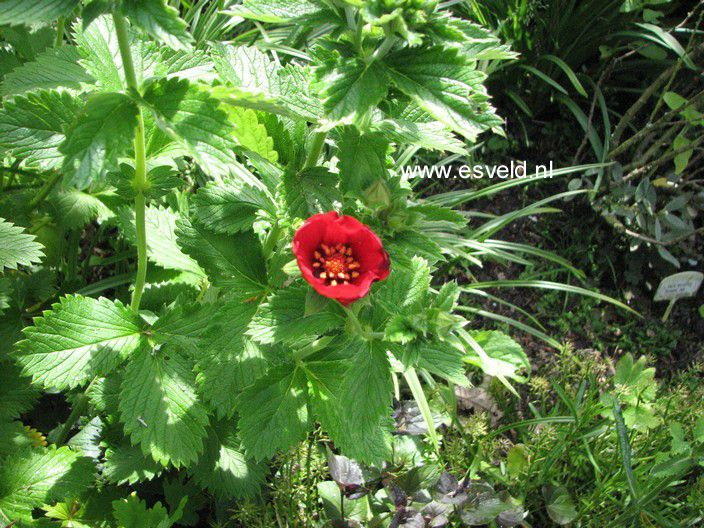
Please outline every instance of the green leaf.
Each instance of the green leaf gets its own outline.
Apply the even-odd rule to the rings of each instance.
[[[294,343],[304,337],[321,335],[344,324],[344,319],[337,314],[330,311],[319,311],[309,315],[305,315],[305,302],[309,288],[307,284],[301,284],[280,290],[268,298],[266,303],[260,306],[247,331],[247,335],[251,336],[256,341],[264,344],[287,343]]]
[[[24,413],[31,409],[34,405],[39,397],[39,391],[31,385],[31,380],[28,378],[21,377],[19,368],[13,363],[2,361],[0,364],[0,423],[19,418]]]
[[[201,339],[211,328],[213,319],[222,307],[218,304],[202,303],[186,304],[179,302],[170,305],[152,326],[151,330],[154,343],[175,345],[192,355],[197,355],[201,346]]]
[[[79,5],[79,0],[4,0],[0,2],[0,25],[6,24],[15,25],[19,25],[24,24],[29,25],[46,24],[54,22],[60,17],[70,15],[74,8]]]
[[[177,221],[181,216],[170,209],[148,206],[145,212],[145,220],[147,239],[147,254],[150,260],[164,268],[188,272],[203,278],[204,273],[196,261],[182,251],[179,247],[176,232]],[[136,246],[136,233],[134,225],[134,210],[125,207],[120,214],[121,220],[120,225],[125,236],[132,244]]]
[[[482,368],[487,374],[492,375],[499,371],[503,376],[525,383],[530,372],[530,362],[522,347],[507,335],[498,331],[472,332],[473,337],[491,360],[489,364],[483,359],[478,356],[471,355],[467,358],[468,362]],[[526,373],[525,377],[520,373]]]
[[[392,83],[400,90],[410,97],[415,103],[454,131],[463,135],[472,141],[482,132],[490,128],[502,126],[503,121],[494,114],[493,108],[489,104],[485,89],[482,84],[486,77],[482,71],[469,67],[456,49],[436,47],[423,50],[405,49],[389,55],[386,60]]]
[[[464,362],[464,354],[458,349],[447,342],[435,341],[426,341],[424,340],[416,345],[419,350],[418,366],[427,370],[431,373],[459,386],[468,386],[469,384],[466,374]]]
[[[340,189],[345,193],[351,193],[359,197],[363,196],[364,191],[379,178],[384,179],[388,172],[388,167],[392,164],[389,155],[389,140],[379,133],[366,133],[362,134],[354,127],[345,127],[341,132],[338,147],[339,168],[340,176]]]
[[[198,391],[220,417],[231,417],[235,409],[235,400],[242,390],[264,374],[269,364],[267,357],[259,347],[244,335],[245,331],[256,311],[258,305],[254,303],[243,303],[232,301],[220,307],[200,345],[196,363]]]
[[[9,222],[0,217],[0,272],[5,268],[16,269],[18,265],[23,265],[28,266],[34,263],[39,262],[44,255],[42,245],[35,241],[36,236],[24,232],[24,229]]]
[[[211,427],[204,452],[193,469],[193,477],[199,485],[206,488],[217,495],[228,498],[245,498],[257,495],[264,482],[269,469],[265,465],[256,463],[254,460],[245,458],[238,440],[236,427],[230,422],[221,421],[216,423]]]
[[[411,257],[418,256],[425,258],[432,265],[439,261],[446,260],[439,246],[432,239],[418,231],[413,229],[404,229],[395,233],[385,246],[391,257],[391,262],[410,270],[411,266]]]
[[[126,369],[120,393],[119,412],[126,434],[130,435],[133,443],[141,445],[142,452],[163,465],[170,463],[177,467],[188,464],[196,460],[202,451],[208,418],[206,410],[197,398],[195,388],[195,377],[192,364],[178,353],[174,348],[164,347],[157,351],[143,346],[131,359]]]
[[[185,149],[205,171],[217,176],[224,176],[233,172],[233,167],[239,166],[234,150],[238,146],[234,134],[234,128],[229,121],[227,112],[220,108],[220,102],[209,95],[209,90],[190,83],[186,80],[173,79],[165,80],[161,79],[150,85],[144,95],[144,99],[148,104],[160,129]]]
[[[321,9],[317,4],[309,0],[300,0],[294,3],[284,0],[245,0],[241,6],[233,6],[232,10],[228,11],[229,14],[266,22],[277,23],[285,22],[316,13]]]
[[[100,15],[85,28],[78,24],[74,25],[75,39],[79,49],[84,58],[82,62],[86,69],[98,83],[102,91],[120,92],[127,89],[123,65],[113,21],[111,15]],[[138,84],[153,75],[158,56],[156,44],[140,39],[130,28],[128,32],[128,38],[132,60]]]
[[[42,317],[35,318],[35,325],[24,329],[26,339],[18,344],[17,359],[25,375],[31,375],[34,382],[44,386],[62,388],[79,386],[97,375],[105,375],[146,342],[146,337],[142,333],[143,324],[138,315],[119,301],[111,301],[104,298],[96,299],[74,295],[68,295],[54,305],[52,311],[45,311]]]
[[[577,516],[577,511],[574,503],[566,487],[562,485],[558,486],[548,484],[542,487],[542,493],[547,505],[546,509],[549,516],[554,522],[560,525],[566,525],[573,521]]]
[[[679,154],[674,157],[675,169],[675,174],[679,175],[685,170],[693,153],[693,150],[688,150]],[[673,150],[676,151],[687,147],[692,142],[681,131],[676,137],[673,143]]]
[[[91,96],[71,127],[67,128],[65,141],[59,146],[59,151],[65,155],[63,170],[68,180],[81,190],[91,183],[102,180],[107,171],[117,167],[117,158],[126,153],[132,144],[137,123],[137,106],[127,95],[116,93],[102,93]]]
[[[193,200],[193,217],[195,221],[217,233],[232,234],[252,229],[253,224],[259,211],[266,212],[271,219],[276,218],[276,206],[269,194],[261,188],[255,188],[239,180],[227,179],[221,182],[211,182],[205,187],[199,189]]]
[[[375,295],[375,299],[390,313],[406,313],[407,309],[424,298],[430,285],[430,270],[427,261],[420,257],[413,256],[410,269],[393,269],[389,277],[383,283]]]
[[[70,187],[67,191],[60,191],[49,200],[55,209],[54,216],[57,222],[65,229],[76,229],[81,228],[88,223],[97,218],[107,219],[113,215],[112,211],[96,196]]]
[[[464,143],[456,138],[443,123],[432,121],[427,123],[406,121],[401,119],[386,119],[372,126],[373,130],[377,131],[392,141],[401,144],[417,145],[430,150],[441,150],[462,154],[467,154]]]
[[[183,498],[175,512],[170,517],[167,510],[160,502],[156,502],[152,508],[147,508],[145,501],[138,498],[135,491],[130,496],[124,499],[118,500],[112,502],[114,516],[120,528],[140,528],[144,527],[163,528],[169,528],[181,518],[183,509],[187,502],[187,497]]]
[[[83,457],[66,447],[52,448],[46,449],[28,449],[3,461],[0,471],[0,521],[6,524],[11,524],[15,521],[33,523],[32,512],[33,508],[58,500],[63,500],[69,496],[77,496],[85,490],[94,485],[95,466],[89,458]]]
[[[261,244],[255,234],[251,231],[228,235],[214,233],[199,225],[182,218],[177,223],[176,232],[178,244],[186,254],[192,256],[203,268],[214,285],[236,292],[240,300],[261,295],[265,289],[266,279],[266,266],[261,250]]]
[[[178,10],[165,4],[163,0],[126,0],[123,5],[123,9],[131,23],[164,44],[175,50],[190,50],[194,38],[187,32],[187,24],[179,16]]]
[[[338,391],[328,376],[320,367],[327,364],[306,364],[306,368],[315,372],[320,380],[328,379],[327,385],[330,391],[338,394],[337,400],[331,399],[329,404],[321,405],[322,401],[327,397],[323,391],[317,399],[317,410],[321,415],[321,424],[329,433],[331,438],[346,456],[362,462],[380,464],[382,460],[390,460],[390,431],[392,427],[391,408],[393,389],[390,364],[381,343],[377,341],[370,342],[355,338],[348,344],[345,352],[351,356]]]
[[[219,43],[213,46],[213,58],[221,80],[234,86],[235,90],[224,90],[219,94],[223,99],[231,104],[267,111],[314,122],[323,114],[320,100],[309,93],[312,80],[310,68],[289,64],[282,68],[278,66],[264,53],[253,47],[226,45]]]
[[[43,169],[59,168],[63,161],[63,155],[59,153],[58,148],[65,138],[63,132],[75,119],[81,105],[80,101],[66,92],[42,92],[15,97],[13,101],[6,101],[0,111],[0,147],[7,149],[14,157],[23,159],[28,163],[36,163]]]
[[[242,148],[252,152],[273,163],[278,162],[278,154],[274,147],[273,139],[269,137],[265,126],[259,123],[256,113],[252,110],[231,105],[224,105],[223,108],[227,114],[230,123],[234,125],[233,135],[238,141]]]
[[[0,90],[0,95],[6,96],[12,94],[16,95],[39,90],[48,90],[60,88],[67,88],[79,91],[82,83],[94,83],[95,81],[78,62],[80,55],[76,47],[70,46],[63,46],[60,48],[50,49],[37,55],[36,60],[31,62],[27,62],[16,68],[6,75]]]
[[[150,456],[145,456],[142,452],[139,446],[130,445],[128,440],[120,445],[106,449],[105,456],[105,461],[103,465],[103,475],[110,483],[121,484],[127,483],[131,485],[137,482],[141,482],[147,480],[151,480],[162,473],[165,468]]]
[[[322,96],[326,119],[334,122],[350,124],[374,107],[385,97],[388,90],[388,79],[384,66],[378,61],[367,62],[358,58],[343,57],[338,54],[319,66],[315,71],[315,86]]]
[[[193,81],[212,82],[217,76],[213,62],[209,55],[204,50],[177,51],[165,48],[160,50],[160,59],[155,65],[155,74],[169,78],[176,77]]]
[[[288,169],[284,174],[281,183],[280,189],[286,208],[287,213],[293,218],[305,219],[314,214],[326,212],[335,208],[333,203],[342,201],[342,196],[336,186],[338,177],[322,167],[313,167],[297,172]]]
[[[240,413],[239,428],[241,441],[247,456],[260,460],[271,457],[279,451],[287,449],[304,438],[309,428],[309,419],[306,394],[306,381],[303,372],[291,362],[268,370],[266,375],[260,378],[242,392],[237,401],[237,408]]]

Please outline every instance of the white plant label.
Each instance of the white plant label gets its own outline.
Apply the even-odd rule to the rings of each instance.
[[[699,288],[704,278],[704,274],[700,272],[692,271],[675,274],[664,278],[659,285],[654,297],[654,301],[671,300],[675,300],[681,298],[693,296]]]

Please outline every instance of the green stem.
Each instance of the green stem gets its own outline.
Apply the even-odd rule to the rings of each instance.
[[[32,211],[39,206],[48,195],[56,184],[61,178],[61,174],[55,171],[45,183],[36,196],[29,202],[28,207],[28,212]]]
[[[60,431],[55,443],[58,446],[63,445],[66,441],[74,423],[84,413],[87,408],[89,400],[89,393],[92,387],[98,378],[96,375],[92,380],[73,408],[67,420]]]
[[[386,37],[379,48],[377,48],[374,52],[368,62],[370,62],[382,59],[392,48],[397,41],[397,37],[388,31]]]
[[[327,346],[333,339],[333,336],[324,336],[303,347],[300,349],[293,352],[291,358],[296,362],[301,360],[311,355]]]
[[[58,20],[57,31],[55,41],[55,47],[59,47],[63,44],[63,40],[65,23],[65,17],[61,16]]]
[[[147,257],[147,245],[145,219],[146,199],[144,193],[148,186],[146,174],[146,153],[144,133],[144,122],[140,107],[137,117],[137,124],[135,132],[135,173],[133,186],[137,192],[135,199],[135,220],[138,258],[137,267],[137,274],[131,307],[138,312],[146,279]],[[127,24],[124,17],[118,13],[112,13],[121,57],[123,64],[127,89],[135,92],[139,91],[133,63],[129,46],[129,41],[127,33]]]
[[[268,235],[262,250],[265,259],[268,259],[271,255],[277,243],[281,236],[283,230],[277,220],[272,227]]]
[[[316,166],[320,156],[325,140],[326,136],[326,132],[315,132],[312,138],[308,155],[303,168],[305,169],[310,168]]]

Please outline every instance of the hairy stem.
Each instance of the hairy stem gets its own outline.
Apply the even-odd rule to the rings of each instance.
[[[282,234],[282,228],[277,220],[273,225],[268,235],[264,245],[262,249],[263,254],[265,258],[269,258]]]
[[[62,16],[58,18],[57,31],[55,41],[55,47],[59,47],[63,44],[63,40],[65,24],[65,17]]]
[[[80,416],[84,413],[87,408],[89,400],[89,393],[92,387],[98,378],[96,375],[92,380],[72,410],[67,420],[61,429],[55,443],[58,446],[63,445],[67,440],[73,425]]]
[[[28,212],[33,210],[41,204],[51,191],[61,178],[61,174],[55,171],[50,177],[44,184],[40,190],[28,204]]]
[[[312,137],[307,157],[303,168],[305,169],[310,168],[316,166],[323,148],[326,136],[326,132],[315,132]]]
[[[137,125],[135,131],[135,173],[133,185],[137,193],[135,199],[135,220],[138,258],[137,267],[137,273],[131,306],[134,310],[138,312],[146,279],[147,257],[147,246],[145,220],[146,199],[144,193],[147,187],[146,168],[146,154],[144,134],[144,125],[142,113],[140,108],[137,115]],[[129,46],[126,21],[120,13],[113,13],[113,18],[125,74],[125,79],[128,90],[138,92],[138,86]]]

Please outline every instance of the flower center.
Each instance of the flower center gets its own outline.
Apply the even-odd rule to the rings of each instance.
[[[358,277],[360,265],[354,258],[352,248],[348,245],[338,244],[335,246],[329,246],[322,243],[318,250],[313,252],[314,259],[312,264],[314,275],[329,285],[336,286],[339,284],[348,284],[354,279]]]

